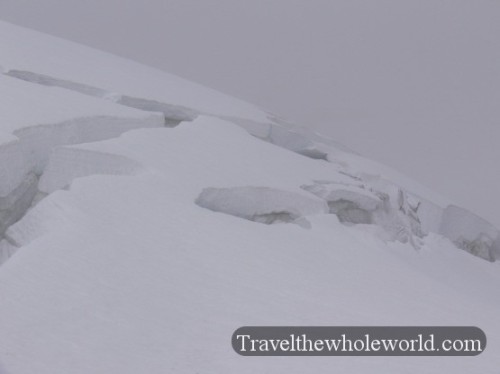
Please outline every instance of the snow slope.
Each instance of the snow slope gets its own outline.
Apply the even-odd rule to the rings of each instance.
[[[5,73],[48,84],[63,85],[96,96],[110,95],[119,101],[123,96],[125,101],[142,100],[142,105],[167,104],[179,110],[182,118],[183,107],[188,112],[184,115],[188,117],[192,111],[210,114],[242,118],[259,122],[267,122],[267,114],[254,106],[175,76],[118,57],[57,38],[27,30],[4,22],[0,22],[0,40],[2,47],[0,51],[0,63]]]
[[[164,126],[163,116],[117,105],[113,103],[57,88],[50,88],[32,84],[9,77],[0,75],[0,216],[0,238],[8,226],[20,218],[29,205],[35,194],[37,181],[46,164],[50,151],[58,145],[78,143],[105,139],[117,136],[125,131],[136,128]]]
[[[368,171],[375,175],[381,175],[404,187],[411,187],[412,191],[429,200],[445,205],[451,202],[385,166],[355,155],[344,147],[331,140],[316,134],[304,128],[298,127],[259,109],[254,106],[170,74],[121,58],[58,38],[33,31],[0,21],[0,70],[3,74],[38,84],[58,87],[145,110],[164,113],[166,125],[174,125],[183,120],[191,120],[200,114],[208,114],[230,120],[246,129],[249,133],[272,143],[305,155],[312,158],[332,160],[337,163],[346,164],[355,172]]]
[[[497,229],[393,171],[336,146],[334,142],[286,124],[251,106],[166,74],[106,54],[0,22],[0,64],[10,76],[1,76],[0,125],[0,214],[4,227],[0,243],[0,307],[0,367],[8,374],[101,373],[293,373],[310,372],[383,373],[494,373],[500,365],[499,266],[495,260],[500,242]],[[232,351],[230,339],[234,329],[246,325],[475,325],[485,330],[489,344],[481,356],[464,358],[243,358]],[[165,105],[133,110],[115,95],[124,95]],[[174,128],[170,112],[151,113],[151,109],[166,108],[181,113]],[[20,73],[36,69],[37,77]]]

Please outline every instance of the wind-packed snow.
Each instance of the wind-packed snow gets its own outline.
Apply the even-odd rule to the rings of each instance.
[[[0,263],[0,350],[0,370],[10,374],[209,373],[301,373],[308,372],[377,373],[496,373],[500,364],[499,263],[486,261],[500,258],[499,231],[487,222],[390,169],[355,154],[318,135],[290,125],[249,105],[184,80],[107,54],[0,22],[0,89]],[[401,358],[254,358],[238,356],[231,348],[231,335],[238,327],[251,325],[468,325],[482,327],[489,341],[485,352],[476,357]]]
[[[458,250],[451,242],[435,235],[425,237],[420,252],[407,245],[386,243],[362,228],[342,225],[334,214],[308,215],[311,227],[308,231],[297,225],[264,225],[199,207],[195,202],[204,189],[216,186],[230,190],[234,186],[260,186],[308,197],[300,186],[329,177],[347,185],[352,179],[337,171],[334,164],[312,160],[253,138],[233,125],[204,117],[171,129],[144,129],[127,132],[117,139],[66,147],[82,154],[76,159],[85,164],[94,151],[124,157],[143,167],[142,171],[129,176],[97,175],[74,179],[69,190],[56,191],[44,199],[7,232],[10,241],[21,248],[1,267],[0,358],[9,373],[43,373],[232,372],[316,372],[334,369],[344,372],[421,372],[432,373],[477,371],[492,372],[497,369],[500,335],[498,282],[500,275],[498,266]],[[489,341],[486,351],[476,358],[293,358],[244,358],[231,351],[230,334],[241,325],[476,325],[485,330]]]

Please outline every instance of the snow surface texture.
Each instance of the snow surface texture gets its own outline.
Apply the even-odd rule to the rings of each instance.
[[[0,22],[0,65],[5,75],[0,77],[0,229],[5,231],[0,247],[0,333],[0,362],[9,374],[180,372],[269,373],[329,372],[333,364],[339,372],[401,373],[496,372],[499,363],[500,335],[498,283],[500,279],[499,265],[469,255],[465,251],[491,261],[499,257],[499,230],[386,167],[356,155],[330,141],[271,116],[250,105],[161,72],[96,51]],[[242,325],[472,325],[482,327],[488,338],[487,351],[475,358],[345,358],[323,359],[243,358],[231,351],[230,335]]]

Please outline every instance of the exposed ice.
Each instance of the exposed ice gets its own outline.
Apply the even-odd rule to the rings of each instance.
[[[26,178],[12,191],[6,196],[0,198],[0,239],[7,228],[23,216],[25,212],[30,206],[33,199],[37,191],[37,185],[38,179],[35,174],[31,173],[26,176]]]
[[[340,222],[346,222],[358,224],[362,223],[367,224],[373,223],[373,213],[382,206],[382,200],[374,194],[361,188],[354,186],[343,185],[335,183],[320,183],[322,182],[311,185],[303,185],[301,188],[327,201],[330,213],[337,215]]]
[[[3,74],[11,77],[16,78],[29,82],[47,86],[63,88],[69,90],[78,92],[87,95],[107,99],[122,105],[146,111],[163,113],[165,117],[165,126],[170,127],[178,125],[181,121],[192,120],[199,114],[196,111],[177,105],[168,104],[153,100],[138,98],[116,94],[102,89],[84,84],[52,77],[47,75],[37,73],[28,71],[23,71],[12,69]]]
[[[245,129],[249,134],[278,146],[284,148],[313,159],[324,160],[328,160],[328,147],[324,144],[322,144],[314,137],[299,131],[289,124],[273,123],[275,122],[265,123],[240,118],[228,117],[227,116],[222,118],[238,125]],[[273,120],[273,117],[269,116],[270,120]]]
[[[322,160],[328,161],[328,153],[317,148],[313,146],[312,146],[297,150],[298,151],[296,152],[305,156],[313,159]]]
[[[74,179],[91,175],[96,175],[100,174],[107,175],[132,175],[138,173],[143,167],[138,163],[125,157],[113,154],[69,147],[58,147],[52,150],[50,159],[40,179],[38,186],[38,190],[44,194],[49,194],[57,190],[67,187]]]
[[[499,252],[498,243],[499,231],[487,221],[468,211],[462,208],[454,206],[448,206],[444,211],[439,233],[453,241],[457,246],[477,256],[490,261],[495,261]]]
[[[177,105],[169,104],[157,101],[140,98],[136,98],[122,95],[115,101],[118,103],[127,106],[146,111],[156,112],[160,112],[164,114],[167,127],[173,127],[177,125],[182,121],[193,121],[199,114],[199,113],[191,109]]]
[[[25,71],[13,69],[4,72],[4,74],[11,77],[16,78],[29,82],[47,86],[58,87],[63,88],[81,93],[87,95],[99,97],[104,97],[109,93],[102,89],[84,84],[56,78],[46,75],[28,71]]]
[[[488,222],[465,209],[450,205],[444,208],[409,192],[394,184],[384,179],[378,178],[359,179],[351,185],[340,184],[335,182],[319,181],[312,185],[304,185],[302,188],[326,200],[330,208],[330,212],[337,215],[340,222],[358,224],[373,224],[382,228],[381,234],[387,239],[410,243],[416,248],[420,247],[422,238],[430,233],[440,234],[449,239],[458,247],[474,255],[493,262],[500,257],[500,237],[498,229]]]
[[[384,190],[375,190],[361,182],[356,184],[343,184],[329,181],[316,181],[313,185],[302,185],[301,188],[327,201],[331,213],[337,215],[340,222],[354,224],[372,224],[378,226],[382,229],[382,238],[389,240],[395,240],[405,243],[409,242],[416,248],[420,248],[420,240],[424,235],[418,213],[420,202],[414,199],[401,189],[387,184]]]
[[[164,125],[163,116],[123,107],[113,103],[56,88],[43,87],[5,76],[0,76],[0,83],[2,87],[2,100],[0,100],[0,188],[0,238],[8,227],[19,219],[29,207],[37,192],[38,177],[42,174],[51,151],[61,145],[75,144],[113,138],[129,130],[146,127],[160,127]]]
[[[311,215],[329,212],[327,204],[319,200],[306,197],[300,194],[266,187],[259,187],[247,186],[245,187],[217,188],[204,188],[196,200],[196,204],[202,207],[216,212],[220,212],[253,221],[266,224],[285,223],[296,223],[298,219]],[[304,220],[297,222],[300,224],[304,224]]]

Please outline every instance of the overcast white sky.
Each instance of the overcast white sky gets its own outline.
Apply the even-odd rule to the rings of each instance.
[[[157,67],[249,101],[298,123],[317,129],[365,155],[390,165],[488,219],[500,227],[500,125],[500,1],[490,0],[226,0],[0,0],[0,19],[36,29],[73,40]]]

